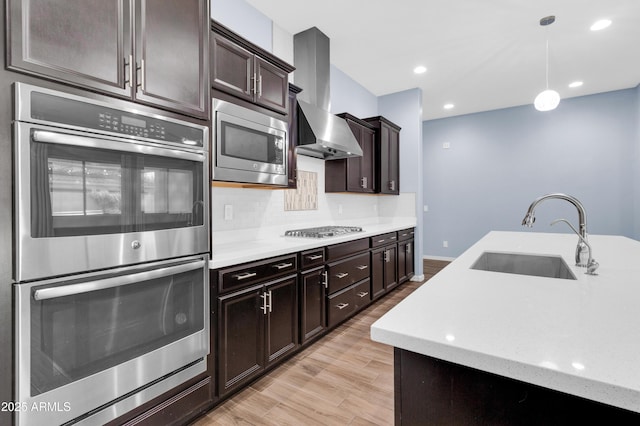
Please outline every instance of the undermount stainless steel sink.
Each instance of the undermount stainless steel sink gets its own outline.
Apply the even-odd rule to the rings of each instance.
[[[514,253],[488,252],[483,252],[481,256],[477,259],[471,267],[471,269],[542,277],[567,279],[576,280],[575,276],[564,260],[559,256],[541,255],[537,255]]]

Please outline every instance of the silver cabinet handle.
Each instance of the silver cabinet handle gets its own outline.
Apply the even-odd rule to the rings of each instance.
[[[397,237],[393,236],[389,238],[392,240],[396,240],[396,238]]]
[[[368,265],[360,265],[356,267],[358,268],[356,269],[363,270],[364,270],[368,268]]]
[[[361,292],[356,295],[359,296],[361,298],[362,298],[368,295],[370,293],[366,292]]]
[[[341,310],[349,306],[349,303],[341,303],[335,306],[337,307],[337,308]]]
[[[385,262],[389,262],[390,260],[390,255],[388,250],[384,252],[384,260]]]
[[[251,85],[250,92],[253,93],[254,96],[257,95],[257,76],[255,72],[251,78]]]
[[[405,233],[401,235],[401,237],[405,237],[410,234],[407,233]]]
[[[247,272],[242,274],[233,275],[233,279],[234,278],[239,281],[254,277],[258,274],[257,273],[251,272]]]
[[[269,290],[268,293],[268,300],[269,298],[268,309],[269,313],[273,312],[272,311],[273,305],[272,294],[272,290]]]
[[[260,297],[262,300],[262,304],[261,309],[264,315],[266,315],[267,311],[267,296],[268,298],[267,292],[265,292],[261,294]]]
[[[393,181],[389,181],[389,190],[395,190],[395,180],[391,180]]]
[[[273,265],[273,267],[279,270],[281,270],[293,266],[293,263],[280,263],[282,264]]]
[[[328,273],[329,272],[325,271],[322,273],[323,279],[324,277],[322,285],[323,284],[326,290],[328,287]]]
[[[381,243],[386,241],[386,239],[380,239],[382,240],[377,240],[377,243]]]
[[[361,186],[364,190],[365,189],[368,187],[368,181],[367,177],[362,177],[361,180]]]
[[[145,88],[144,73],[145,72],[144,59],[141,59],[139,68],[136,63],[136,78],[137,76],[137,72],[140,71],[140,77],[137,81],[137,87],[140,87],[144,92]]]
[[[260,97],[262,96],[262,76],[260,75],[258,75],[258,89],[257,96]]]
[[[335,275],[337,276],[336,277],[340,279],[347,277],[350,274],[346,273],[339,273]]]
[[[125,58],[125,88],[128,83],[129,88],[131,88],[133,84],[133,56],[129,54],[128,59],[128,63]]]
[[[323,258],[323,255],[310,255],[306,257],[310,260],[317,260]]]
[[[36,290],[33,296],[36,301],[44,300],[80,294],[100,290],[140,283],[141,282],[199,269],[204,267],[206,261],[203,260],[192,263],[166,267],[155,270],[130,274],[121,276],[85,282],[77,284],[48,288]]]

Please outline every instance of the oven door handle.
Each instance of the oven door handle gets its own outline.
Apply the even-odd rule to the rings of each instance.
[[[138,143],[120,141],[109,139],[105,139],[62,133],[46,130],[33,130],[32,137],[34,141],[44,143],[51,143],[100,149],[109,149],[113,150],[175,158],[200,162],[204,162],[206,157],[201,153],[190,151],[184,151],[178,148],[172,148],[170,149],[145,145]]]
[[[35,291],[33,296],[35,300],[39,301],[80,294],[100,290],[134,284],[139,282],[190,271],[203,268],[206,265],[204,260],[173,266],[166,267],[150,271],[141,272],[127,275],[63,286],[41,289]]]

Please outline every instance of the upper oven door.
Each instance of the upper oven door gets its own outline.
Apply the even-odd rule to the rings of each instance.
[[[208,213],[205,207],[208,184],[206,151],[162,147],[152,144],[41,125],[17,122],[15,126],[16,214],[16,280],[21,281],[200,253],[208,252]]]
[[[213,124],[216,153],[214,167],[214,179],[221,180],[256,183],[266,183],[287,184],[287,158],[288,148],[287,125],[284,121],[223,101],[213,100],[214,114]],[[257,178],[261,173],[263,178]]]

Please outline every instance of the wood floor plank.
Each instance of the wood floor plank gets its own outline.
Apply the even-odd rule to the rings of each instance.
[[[386,426],[394,423],[393,374],[393,348],[370,340],[370,325],[423,283],[409,282],[403,285],[337,328],[246,388],[225,401],[194,423],[195,426],[304,425],[347,425],[360,426],[369,425]]]

